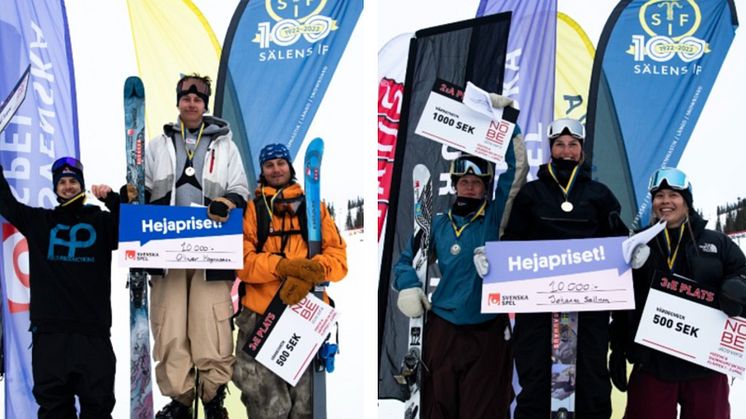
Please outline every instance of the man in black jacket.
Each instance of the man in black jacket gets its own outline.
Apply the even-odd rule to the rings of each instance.
[[[611,191],[604,185],[591,179],[589,166],[583,162],[584,129],[578,120],[571,119],[559,119],[550,124],[548,131],[552,161],[539,167],[538,179],[528,183],[522,188],[515,199],[502,241],[521,240],[562,240],[626,235],[628,231],[619,218],[620,205]],[[516,419],[549,417],[551,408],[551,313],[521,313],[516,315],[513,351],[521,392],[517,395]],[[609,311],[578,313],[576,417],[587,419],[608,419],[611,415],[611,385],[609,381],[607,366]]]
[[[725,234],[712,230],[705,229],[706,223],[694,210],[691,186],[685,173],[675,168],[660,168],[652,175],[650,186],[654,221],[666,219],[667,227],[650,242],[651,255],[642,267],[633,271],[636,308],[632,311],[615,312],[612,326],[610,368],[612,382],[622,391],[629,389],[625,417],[640,419],[675,419],[677,415],[677,404],[681,405],[681,418],[730,419],[730,409],[728,401],[729,385],[725,375],[634,342],[635,337],[650,289],[652,281],[677,274],[720,291],[718,299],[724,312],[730,316],[741,315],[743,310],[746,267],[746,258],[738,246]],[[635,365],[628,384],[626,374],[626,358]]]
[[[111,253],[118,245],[119,196],[106,185],[93,185],[91,189],[94,196],[105,203],[110,212],[102,211],[98,206],[84,205],[86,196],[82,165],[76,158],[64,157],[56,161],[52,167],[54,190],[60,205],[53,209],[29,207],[17,201],[13,195],[0,165],[0,213],[24,235],[28,243],[30,284],[30,317],[32,336],[32,366],[34,382],[33,393],[39,406],[38,418],[63,418],[76,417],[75,396],[79,397],[81,417],[110,418],[115,403],[114,382],[116,360],[110,340],[111,314],[110,290],[111,276]]]

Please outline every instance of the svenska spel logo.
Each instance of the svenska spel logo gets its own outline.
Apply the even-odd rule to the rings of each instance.
[[[635,72],[677,76],[688,74],[692,71],[697,74],[697,69],[689,70],[687,66],[656,66],[656,63],[666,63],[676,58],[686,64],[701,58],[704,54],[710,52],[709,45],[704,40],[694,36],[702,22],[702,15],[696,0],[650,0],[641,7],[638,14],[641,29],[644,34],[632,34],[632,42],[626,52],[634,57],[634,62],[649,62],[650,66],[635,65]]]
[[[125,259],[128,260],[135,260],[136,256],[136,251],[134,250],[126,250],[125,255]]]
[[[499,293],[490,293],[488,297],[488,306],[496,305],[500,305],[501,303],[501,294]]]

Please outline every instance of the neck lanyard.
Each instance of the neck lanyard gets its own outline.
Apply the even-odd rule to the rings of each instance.
[[[180,125],[182,138],[185,142],[185,149],[187,154],[187,158],[190,163],[193,159],[194,155],[201,139],[205,125],[204,122],[201,124],[197,139],[195,145],[194,150],[190,150],[186,145],[186,138],[185,134],[184,125],[182,121],[180,121]]]
[[[278,190],[276,190],[275,194],[270,198],[270,202],[268,204],[267,202],[266,195],[264,191],[264,187],[262,187],[261,190],[262,195],[263,199],[262,200],[270,216],[270,218],[274,216],[273,212],[274,202],[275,198],[276,198],[281,195],[285,188],[285,187],[281,188]],[[270,224],[270,228],[271,230],[271,226]]]
[[[449,209],[448,216],[455,233],[456,237],[459,238],[464,229],[470,224],[478,217],[484,214],[484,210],[486,206],[487,202],[485,199],[484,201],[478,210],[475,214],[466,224],[459,228],[454,221],[452,215],[452,210]]]
[[[685,228],[686,223],[685,222],[680,226],[679,233],[678,242],[672,254],[671,249],[671,243],[669,234],[668,229],[664,229],[664,236],[666,243],[668,252],[667,263],[670,271],[674,266],[683,236]]]
[[[577,177],[577,172],[581,164],[576,165],[571,173],[566,186],[564,187],[562,186],[554,172],[553,166],[552,166],[551,161],[548,165],[548,170],[551,176],[555,181],[560,188],[564,196],[566,202],[568,202],[568,198],[570,191],[574,184]]]

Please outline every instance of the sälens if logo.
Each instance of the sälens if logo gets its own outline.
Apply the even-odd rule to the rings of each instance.
[[[95,261],[94,257],[77,255],[78,250],[90,247],[96,242],[96,233],[94,229],[90,224],[84,223],[80,223],[71,227],[66,225],[60,224],[56,225],[50,232],[50,237],[47,260],[57,261],[76,262],[91,263]]]
[[[326,5],[328,0],[265,0],[265,7],[268,14],[275,22],[260,22],[257,26],[257,32],[252,42],[258,43],[261,49],[267,49],[274,45],[282,47],[291,46],[303,38],[311,45],[327,37],[330,32],[337,29],[336,21],[331,18],[320,14]],[[274,54],[270,54],[272,51],[260,56],[263,60],[302,58],[307,55],[322,54],[327,51],[316,51],[311,48],[303,48],[296,50],[279,50]],[[288,51],[292,51],[291,55]]]
[[[632,43],[626,52],[634,56],[634,61],[644,61],[648,59],[658,63],[668,62],[677,56],[683,63],[688,63],[698,59],[710,51],[708,44],[703,40],[694,36],[702,22],[702,14],[695,0],[650,0],[641,7],[639,13],[640,26],[646,35],[638,34],[632,36]]]

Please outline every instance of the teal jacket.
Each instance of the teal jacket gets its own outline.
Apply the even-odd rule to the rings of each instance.
[[[432,225],[431,261],[435,257],[442,276],[431,298],[433,312],[440,317],[454,324],[461,325],[482,323],[495,318],[496,314],[482,314],[480,309],[482,282],[473,263],[473,252],[476,247],[483,246],[488,241],[498,241],[501,224],[505,224],[504,215],[508,213],[513,199],[525,181],[528,170],[528,164],[520,130],[516,127],[516,133],[510,143],[506,158],[509,167],[497,180],[497,187],[494,200],[490,201],[483,214],[470,223],[472,216],[462,217],[454,215],[453,219],[458,228],[469,223],[457,238],[447,214],[437,214],[434,218]],[[412,265],[413,255],[413,239],[402,252],[394,269],[396,289],[400,290],[421,286]],[[460,250],[454,255],[451,249],[454,244],[458,244]]]

